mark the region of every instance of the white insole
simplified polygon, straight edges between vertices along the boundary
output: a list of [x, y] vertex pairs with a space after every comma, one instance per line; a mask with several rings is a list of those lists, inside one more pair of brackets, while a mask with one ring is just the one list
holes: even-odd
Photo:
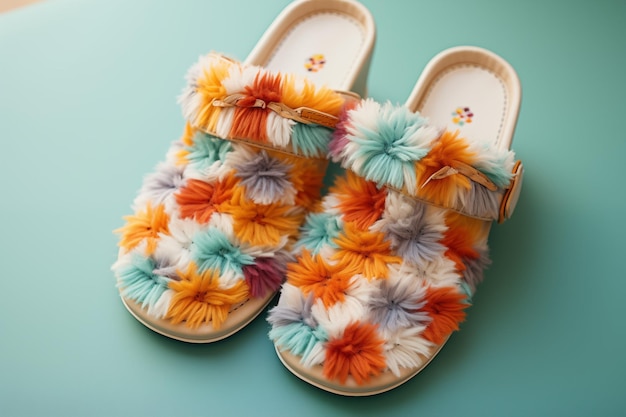
[[469, 65], [456, 65], [446, 70], [433, 81], [420, 110], [422, 114], [430, 118], [431, 122], [445, 127], [451, 131], [459, 130], [461, 135], [473, 141], [485, 141], [489, 143], [499, 144], [507, 105], [507, 92], [501, 79], [493, 73], [482, 67]]
[[352, 74], [357, 57], [364, 46], [365, 36], [363, 27], [354, 19], [346, 15], [328, 12], [320, 12], [306, 17], [295, 23], [286, 34], [266, 65], [267, 69], [288, 73], [300, 74], [307, 77], [317, 84], [324, 85], [334, 89], [346, 89], [345, 80]]

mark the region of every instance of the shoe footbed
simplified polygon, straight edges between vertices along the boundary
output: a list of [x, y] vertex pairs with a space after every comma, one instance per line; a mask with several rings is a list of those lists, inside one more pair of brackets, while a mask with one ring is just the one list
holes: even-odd
[[325, 85], [333, 89], [342, 89], [346, 84], [346, 80], [354, 71], [354, 66], [357, 58], [365, 46], [365, 35], [363, 26], [350, 16], [338, 13], [326, 12], [320, 12], [305, 17], [297, 21], [290, 27], [265, 66], [271, 70], [306, 76], [318, 85]]

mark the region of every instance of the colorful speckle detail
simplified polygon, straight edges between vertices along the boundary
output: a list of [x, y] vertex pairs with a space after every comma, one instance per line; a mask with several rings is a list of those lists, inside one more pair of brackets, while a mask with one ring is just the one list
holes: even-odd
[[452, 114], [452, 122], [457, 125], [462, 126], [468, 123], [472, 123], [473, 118], [474, 114], [469, 107], [458, 107]]
[[322, 69], [326, 62], [326, 60], [323, 54], [314, 54], [306, 60], [305, 65], [304, 65], [308, 72], [317, 72]]

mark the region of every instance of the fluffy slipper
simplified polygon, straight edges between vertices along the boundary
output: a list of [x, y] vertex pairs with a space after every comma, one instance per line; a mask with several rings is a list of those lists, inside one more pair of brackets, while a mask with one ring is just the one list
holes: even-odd
[[[156, 332], [182, 341], [204, 343], [222, 339], [241, 329], [258, 315], [274, 296], [285, 276], [285, 266], [305, 215], [319, 198], [326, 167], [329, 140], [347, 96], [335, 90], [350, 90], [366, 73], [374, 37], [371, 16], [363, 7], [350, 1], [338, 0], [311, 1], [303, 0], [291, 4], [268, 30], [244, 64], [214, 53], [203, 57], [188, 72], [187, 85], [180, 99], [187, 125], [181, 139], [173, 143], [164, 161], [146, 178], [133, 206], [134, 214], [126, 217], [126, 224], [116, 231], [121, 235], [119, 257], [113, 268], [124, 304], [139, 321]], [[308, 54], [313, 50], [328, 57], [344, 53], [333, 62], [319, 63], [313, 72], [304, 57], [289, 55], [295, 50]], [[345, 32], [345, 41], [310, 35], [330, 28]], [[279, 72], [280, 68], [293, 69], [292, 73]], [[291, 64], [294, 59], [299, 61], [299, 69]]]
[[[322, 389], [345, 395], [370, 395], [390, 390], [414, 376], [432, 359], [464, 319], [466, 309], [489, 261], [487, 240], [491, 222], [511, 215], [521, 184], [521, 166], [509, 149], [519, 108], [520, 86], [514, 70], [503, 59], [483, 49], [466, 47], [447, 50], [433, 59], [419, 80], [405, 107], [365, 100], [345, 112], [330, 147], [331, 153], [348, 172], [337, 180], [317, 211], [308, 215], [294, 253], [297, 261], [287, 265], [287, 281], [283, 286], [278, 305], [270, 311], [271, 338], [283, 363], [300, 378]], [[423, 115], [432, 116], [434, 124]]]

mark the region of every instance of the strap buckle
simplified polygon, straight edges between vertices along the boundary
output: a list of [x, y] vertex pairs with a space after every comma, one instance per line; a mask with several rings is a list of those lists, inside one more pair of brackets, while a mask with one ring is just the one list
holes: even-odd
[[498, 188], [486, 175], [469, 165], [458, 161], [454, 161], [451, 166], [445, 166], [430, 176], [421, 186], [423, 188], [432, 180], [442, 179], [455, 174], [460, 174], [466, 177], [472, 181], [482, 185], [490, 191], [496, 191]]
[[513, 177], [510, 185], [503, 197], [500, 206], [498, 222], [499, 224], [510, 218], [512, 215], [519, 199], [523, 180], [524, 168], [523, 164], [519, 159], [515, 164], [513, 170]]

